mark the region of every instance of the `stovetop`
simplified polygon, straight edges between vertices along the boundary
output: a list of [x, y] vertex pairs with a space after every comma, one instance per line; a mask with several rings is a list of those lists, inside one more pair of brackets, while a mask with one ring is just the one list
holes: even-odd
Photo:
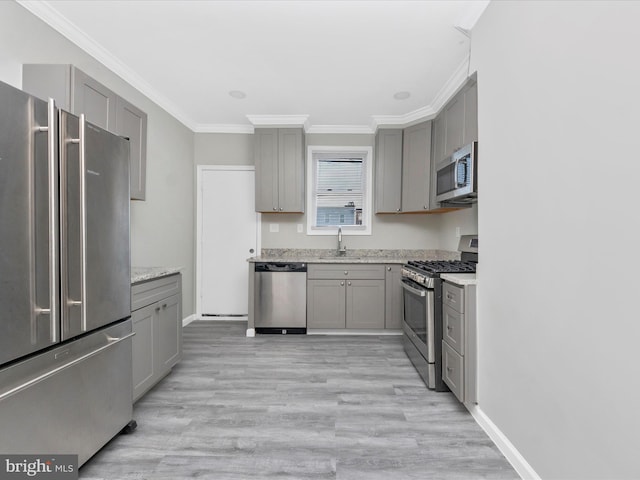
[[433, 261], [409, 261], [408, 263], [413, 269], [430, 276], [438, 276], [443, 273], [476, 273], [476, 263], [458, 260], [444, 261]]

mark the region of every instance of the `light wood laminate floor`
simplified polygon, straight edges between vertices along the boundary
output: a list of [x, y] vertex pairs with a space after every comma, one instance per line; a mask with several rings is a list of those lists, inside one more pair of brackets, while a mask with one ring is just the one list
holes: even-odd
[[195, 478], [217, 480], [280, 479], [392, 480], [415, 479], [518, 479], [518, 475], [462, 405], [449, 393], [437, 393], [427, 389], [404, 353], [399, 336], [273, 336], [245, 337], [246, 322], [197, 321], [184, 328], [184, 358], [171, 373], [133, 407], [138, 426], [134, 434], [118, 436], [80, 469], [80, 478], [117, 480], [142, 479], [174, 480]]

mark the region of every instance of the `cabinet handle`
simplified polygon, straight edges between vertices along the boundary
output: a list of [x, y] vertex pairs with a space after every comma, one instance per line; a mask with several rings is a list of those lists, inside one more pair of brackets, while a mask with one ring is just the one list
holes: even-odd
[[279, 210], [282, 211], [283, 211], [283, 207], [280, 207]]
[[167, 305], [166, 303], [162, 305], [163, 310], [164, 309], [168, 306]]
[[351, 282], [349, 280], [348, 285], [349, 286], [351, 286]]
[[447, 331], [449, 331], [453, 330], [453, 327], [449, 325], [447, 325]]
[[399, 208], [398, 207], [397, 212], [401, 212], [401, 209]]
[[160, 307], [159, 306], [155, 308], [155, 311], [158, 312], [160, 311]]
[[344, 275], [348, 275], [348, 271], [344, 271]]
[[454, 370], [453, 369], [452, 367], [447, 367], [447, 372], [450, 373]]
[[387, 267], [387, 271], [391, 271], [391, 267]]
[[344, 286], [344, 281], [341, 281], [340, 285], [343, 286]]
[[452, 299], [454, 298], [453, 295], [452, 295], [448, 293], [447, 294], [447, 299], [451, 300]]
[[423, 208], [424, 209], [428, 209], [428, 206], [424, 205]]
[[277, 207], [274, 206], [273, 209], [275, 211], [277, 211]]

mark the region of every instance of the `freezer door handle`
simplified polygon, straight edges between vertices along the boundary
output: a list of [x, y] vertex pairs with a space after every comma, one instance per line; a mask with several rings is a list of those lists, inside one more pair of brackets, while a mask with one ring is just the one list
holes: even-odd
[[87, 234], [86, 175], [86, 140], [85, 142], [86, 123], [84, 114], [80, 114], [79, 119], [79, 138], [75, 139], [70, 139], [70, 143], [77, 143], [79, 146], [79, 189], [80, 203], [79, 207], [80, 225], [80, 301], [69, 300], [67, 305], [74, 306], [79, 306], [81, 310], [81, 329], [84, 333], [88, 330], [87, 323], [87, 303], [86, 299], [87, 291], [86, 285], [87, 255]]
[[[108, 343], [97, 348], [81, 356], [59, 366], [25, 382], [7, 391], [0, 394], [0, 401], [1, 401], [8, 397], [26, 389], [33, 385], [46, 379], [85, 360], [98, 354], [105, 350], [110, 348], [119, 343], [132, 337], [137, 333], [133, 332], [119, 338], [106, 335]], [[67, 354], [68, 350], [57, 354], [55, 358], [59, 358]]]
[[[49, 308], [42, 308], [37, 305], [35, 300], [32, 301], [34, 317], [41, 314], [48, 314], [50, 318], [50, 342], [59, 342], [59, 336], [57, 312], [58, 292], [58, 254], [57, 250], [58, 226], [57, 196], [58, 194], [56, 144], [56, 112], [55, 101], [49, 98], [47, 108], [47, 119], [48, 125], [36, 127], [38, 132], [47, 132], [47, 178], [48, 200], [48, 254]], [[32, 245], [31, 275], [34, 280], [36, 275], [35, 245]], [[32, 335], [35, 335], [35, 318], [32, 318]], [[33, 205], [31, 214], [35, 215]], [[35, 297], [32, 287], [32, 299]]]

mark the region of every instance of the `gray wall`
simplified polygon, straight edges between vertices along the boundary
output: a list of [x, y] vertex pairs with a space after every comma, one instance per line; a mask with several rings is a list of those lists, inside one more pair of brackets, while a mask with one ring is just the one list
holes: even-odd
[[148, 119], [147, 201], [131, 201], [131, 231], [132, 265], [137, 266], [183, 266], [183, 313], [185, 317], [194, 312], [194, 173], [193, 165], [194, 151], [193, 133], [178, 121], [72, 43], [16, 3], [4, 0], [0, 6], [0, 80], [20, 88], [22, 84], [21, 67], [22, 63], [68, 63], [73, 64], [146, 112]]
[[[456, 226], [460, 228], [462, 234], [477, 232], [477, 210], [473, 209], [441, 215], [373, 215], [372, 236], [346, 236], [345, 241], [348, 248], [354, 249], [367, 248], [408, 249], [441, 248], [449, 250], [457, 250]], [[200, 165], [253, 165], [253, 134], [195, 134], [195, 164]], [[303, 224], [303, 232], [306, 232], [306, 215], [294, 214], [262, 214], [262, 248], [333, 248], [337, 240], [331, 236], [308, 236], [304, 233], [297, 233], [297, 224]], [[374, 146], [374, 135], [338, 134], [306, 134], [306, 145], [339, 146]], [[279, 226], [279, 233], [270, 233], [270, 226], [273, 222]]]
[[638, 316], [638, 257], [632, 247], [638, 230], [638, 201], [635, 180], [640, 177], [640, 164], [637, 153], [640, 71], [636, 50], [640, 42], [640, 2], [510, 2], [491, 2], [473, 31], [472, 69], [478, 72], [479, 127], [482, 161], [479, 176], [481, 203], [478, 213], [482, 249], [479, 276], [479, 407], [508, 438], [542, 478], [582, 479], [593, 478], [640, 478], [638, 455], [640, 417], [637, 406], [640, 402], [638, 347], [640, 324]]

